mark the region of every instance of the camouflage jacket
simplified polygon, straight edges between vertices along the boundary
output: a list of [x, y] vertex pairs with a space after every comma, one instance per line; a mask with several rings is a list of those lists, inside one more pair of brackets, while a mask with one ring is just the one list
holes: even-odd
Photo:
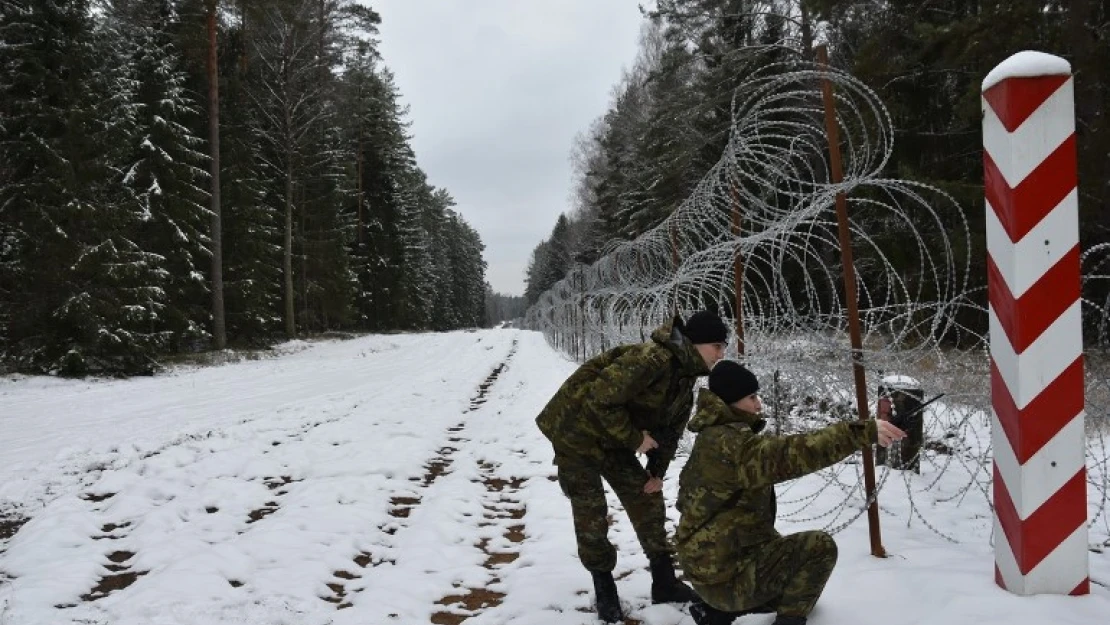
[[846, 421], [806, 434], [787, 436], [760, 436], [764, 421], [756, 415], [736, 410], [707, 389], [700, 392], [697, 411], [689, 424], [690, 429], [698, 434], [687, 462], [681, 473], [677, 506], [682, 515], [676, 534], [677, 553], [685, 575], [693, 582], [709, 585], [722, 583], [734, 576], [742, 548], [779, 537], [774, 527], [776, 516], [775, 484], [802, 476], [828, 466], [859, 450], [876, 438], [875, 422]]
[[697, 350], [680, 331], [682, 321], [677, 318], [654, 331], [649, 342], [613, 348], [587, 361], [565, 381], [536, 419], [537, 425], [553, 445], [557, 461], [595, 461], [614, 449], [636, 450], [642, 442], [642, 431], [647, 429], [660, 445], [649, 460], [650, 473], [662, 477], [677, 448], [677, 444], [689, 418], [693, 401], [692, 390], [697, 377], [707, 375], [708, 369]]

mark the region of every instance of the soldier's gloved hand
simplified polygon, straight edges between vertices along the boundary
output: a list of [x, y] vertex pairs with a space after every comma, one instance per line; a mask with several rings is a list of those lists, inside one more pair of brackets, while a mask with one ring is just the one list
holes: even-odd
[[906, 433], [901, 429], [887, 421], [876, 420], [877, 430], [877, 441], [880, 446], [885, 447], [889, 447], [895, 441], [901, 440], [906, 437]]
[[647, 431], [643, 431], [643, 440], [640, 446], [637, 448], [636, 453], [641, 454], [646, 453], [650, 450], [658, 447], [658, 443], [651, 436]]
[[663, 485], [663, 479], [656, 477], [652, 477], [647, 480], [642, 491], [646, 494], [653, 494], [661, 492]]

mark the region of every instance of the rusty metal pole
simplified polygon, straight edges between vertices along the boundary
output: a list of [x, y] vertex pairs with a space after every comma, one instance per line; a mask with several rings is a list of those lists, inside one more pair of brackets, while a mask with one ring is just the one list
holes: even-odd
[[678, 280], [679, 260], [679, 254], [677, 242], [675, 234], [675, 227], [673, 219], [669, 225], [669, 235], [671, 246], [672, 260], [675, 276], [675, 285], [672, 297], [672, 316], [678, 316], [678, 294], [679, 284]]
[[[738, 249], [734, 262], [735, 314], [735, 326], [737, 341], [737, 348], [738, 356], [742, 358], [745, 352], [745, 339], [742, 313], [744, 260]], [[731, 187], [732, 205], [732, 220], [731, 231], [734, 238], [739, 238], [741, 231], [741, 217], [738, 194], [734, 183]]]
[[587, 326], [586, 287], [585, 273], [579, 267], [579, 273], [578, 278], [580, 279], [579, 290], [579, 303], [580, 325], [582, 361], [586, 360], [589, 353], [587, 335]]
[[[845, 295], [848, 308], [850, 334], [857, 407], [860, 421], [869, 420], [865, 371], [863, 364], [863, 355], [852, 247], [845, 193], [838, 192], [835, 199], [839, 237], [842, 258]], [[839, 148], [839, 127], [836, 117], [832, 83], [825, 75], [821, 81], [825, 115], [825, 122], [829, 146], [831, 183], [838, 184], [844, 179]], [[875, 493], [876, 485], [873, 455], [869, 445], [862, 451], [866, 494], [870, 504], [867, 511], [872, 556], [887, 557], [882, 545], [879, 514]], [[818, 63], [828, 69], [828, 55], [826, 46], [822, 45], [817, 48]]]

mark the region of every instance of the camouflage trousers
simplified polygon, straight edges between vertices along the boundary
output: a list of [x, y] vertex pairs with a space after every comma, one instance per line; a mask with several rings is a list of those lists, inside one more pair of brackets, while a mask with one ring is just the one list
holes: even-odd
[[616, 563], [616, 549], [608, 538], [608, 508], [602, 481], [607, 481], [626, 510], [642, 548], [649, 558], [671, 552], [666, 536], [664, 499], [662, 493], [644, 494], [643, 488], [649, 476], [632, 451], [613, 451], [597, 459], [583, 460], [556, 456], [559, 483], [563, 492], [570, 500], [580, 560], [587, 570], [603, 572], [612, 571]]
[[807, 531], [784, 536], [762, 543], [742, 548], [736, 576], [727, 582], [709, 586], [693, 583], [694, 589], [703, 600], [719, 610], [737, 612], [763, 606], [784, 616], [806, 616], [813, 609], [837, 561], [837, 547], [830, 535], [821, 531]]

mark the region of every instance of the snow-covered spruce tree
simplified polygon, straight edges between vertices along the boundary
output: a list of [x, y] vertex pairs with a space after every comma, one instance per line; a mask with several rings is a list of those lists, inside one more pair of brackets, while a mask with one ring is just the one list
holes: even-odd
[[444, 189], [434, 189], [424, 203], [423, 226], [428, 235], [428, 242], [431, 252], [432, 278], [434, 285], [430, 294], [432, 301], [429, 328], [438, 331], [450, 330], [461, 326], [461, 318], [453, 296], [453, 291], [460, 276], [454, 272], [456, 267], [451, 251], [455, 234], [449, 215], [449, 207], [456, 203]]
[[560, 215], [549, 238], [541, 242], [534, 250], [527, 267], [525, 281], [526, 285], [525, 296], [530, 305], [536, 301], [540, 295], [566, 276], [574, 261], [570, 244], [570, 225], [566, 215]]
[[319, 23], [315, 21], [316, 2], [309, 0], [276, 0], [254, 8], [249, 14], [252, 26], [248, 34], [250, 49], [251, 94], [255, 126], [255, 138], [259, 143], [263, 178], [268, 183], [263, 201], [281, 213], [282, 247], [282, 313], [286, 337], [296, 336], [296, 294], [295, 253], [294, 247], [302, 210], [301, 201], [305, 199], [306, 163], [314, 157], [312, 149], [330, 111], [324, 105], [325, 85], [320, 82]]
[[543, 240], [532, 250], [525, 272], [525, 292], [524, 296], [528, 306], [534, 304], [545, 291], [554, 283], [549, 281], [547, 267], [548, 249], [549, 245], [548, 240]]
[[19, 369], [75, 375], [90, 373], [134, 373], [150, 370], [152, 356], [164, 345], [167, 336], [159, 330], [167, 277], [161, 256], [143, 250], [136, 241], [147, 215], [124, 179], [128, 147], [134, 145], [136, 123], [135, 84], [85, 0], [16, 0], [0, 4], [0, 73], [0, 169], [4, 176], [0, 189], [0, 220], [4, 224], [3, 287], [9, 307], [5, 358]]
[[106, 25], [135, 85], [135, 139], [129, 153], [125, 180], [139, 200], [144, 216], [140, 237], [147, 249], [165, 258], [165, 306], [158, 326], [170, 333], [170, 348], [175, 351], [195, 350], [208, 345], [211, 313], [207, 275], [211, 265], [209, 226], [207, 157], [202, 139], [194, 134], [188, 125], [202, 115], [193, 97], [185, 91], [186, 75], [182, 68], [182, 57], [172, 40], [172, 28], [177, 18], [174, 3], [169, 0], [111, 0], [107, 6]]
[[[301, 220], [298, 228], [301, 252], [300, 325], [308, 331], [319, 331], [344, 327], [350, 324], [357, 283], [349, 262], [349, 243], [355, 238], [355, 224], [349, 211], [345, 209], [352, 195], [349, 188], [350, 179], [343, 165], [350, 160], [339, 128], [334, 127], [335, 114], [330, 114], [328, 124], [322, 124], [315, 141], [309, 144], [304, 164], [303, 199], [301, 203]], [[334, 102], [328, 98], [322, 105], [334, 111]]]
[[447, 215], [450, 234], [447, 251], [453, 268], [454, 278], [451, 291], [452, 305], [458, 316], [458, 327], [481, 327], [487, 324], [485, 297], [487, 283], [485, 275], [487, 264], [483, 257], [484, 246], [477, 232], [458, 214], [452, 211], [447, 211]]
[[257, 111], [250, 96], [248, 76], [252, 65], [243, 30], [250, 25], [240, 20], [228, 25], [220, 59], [221, 91], [220, 141], [222, 222], [223, 226], [225, 310], [229, 340], [241, 345], [261, 345], [281, 330], [281, 272], [282, 246], [281, 217], [278, 208], [264, 201], [267, 189], [260, 146], [255, 137]]
[[432, 191], [427, 182], [425, 173], [416, 166], [403, 174], [397, 228], [397, 233], [400, 250], [402, 272], [399, 287], [399, 325], [400, 329], [415, 330], [426, 329], [430, 327], [436, 287], [434, 270], [432, 245], [423, 215], [431, 200]]
[[485, 318], [485, 262], [482, 258], [483, 245], [477, 234], [458, 213], [450, 209], [456, 204], [445, 189], [434, 189], [425, 200], [423, 225], [430, 251], [431, 277], [433, 286], [425, 297], [430, 303], [429, 329], [441, 331], [483, 326]]
[[406, 111], [399, 103], [399, 96], [391, 73], [377, 64], [375, 51], [365, 46], [344, 73], [344, 92], [352, 125], [348, 129], [348, 143], [355, 145], [356, 177], [356, 229], [353, 266], [358, 285], [355, 300], [357, 324], [372, 332], [400, 328], [399, 310], [401, 279], [404, 270], [398, 228], [403, 207], [404, 173], [415, 166], [415, 157], [408, 143]]

